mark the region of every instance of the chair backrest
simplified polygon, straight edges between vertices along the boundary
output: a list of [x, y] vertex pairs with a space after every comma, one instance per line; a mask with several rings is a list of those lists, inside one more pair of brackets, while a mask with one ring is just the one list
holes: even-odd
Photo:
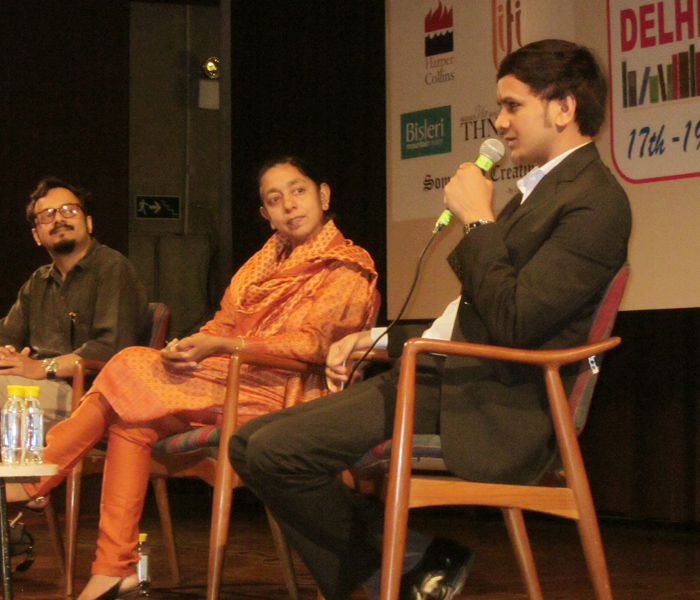
[[144, 344], [152, 348], [159, 350], [165, 346], [169, 325], [171, 313], [167, 306], [163, 303], [154, 303], [149, 303], [144, 335]]
[[[618, 272], [609, 285], [602, 299], [594, 316], [587, 343], [595, 343], [610, 337], [616, 318], [629, 275], [630, 266], [626, 263]], [[568, 399], [575, 428], [578, 434], [583, 430], [587, 419], [593, 392], [598, 376], [598, 372], [603, 356], [594, 357], [594, 363], [583, 361], [580, 368], [579, 373]]]

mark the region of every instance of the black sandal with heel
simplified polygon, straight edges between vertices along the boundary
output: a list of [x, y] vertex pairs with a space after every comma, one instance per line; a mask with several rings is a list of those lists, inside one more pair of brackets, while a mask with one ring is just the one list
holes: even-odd
[[19, 522], [24, 513], [20, 512], [13, 520], [9, 521], [9, 549], [10, 557], [14, 557], [23, 555], [26, 557], [20, 563], [13, 567], [12, 572], [23, 572], [28, 570], [32, 565], [35, 559], [34, 547], [34, 541], [33, 537], [26, 528], [26, 524]]

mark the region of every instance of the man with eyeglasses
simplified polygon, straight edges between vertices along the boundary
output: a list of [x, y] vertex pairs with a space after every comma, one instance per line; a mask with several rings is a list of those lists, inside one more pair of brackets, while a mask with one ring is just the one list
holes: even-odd
[[53, 262], [38, 269], [22, 287], [16, 301], [5, 318], [0, 321], [0, 404], [6, 400], [7, 385], [39, 385], [46, 429], [70, 415], [71, 389], [68, 381], [72, 375], [74, 363], [79, 357], [105, 361], [121, 349], [138, 343], [147, 308], [147, 296], [131, 262], [120, 253], [101, 244], [91, 236], [93, 225], [88, 206], [89, 192], [57, 178], [44, 178], [31, 195], [26, 212], [35, 242], [46, 249]]

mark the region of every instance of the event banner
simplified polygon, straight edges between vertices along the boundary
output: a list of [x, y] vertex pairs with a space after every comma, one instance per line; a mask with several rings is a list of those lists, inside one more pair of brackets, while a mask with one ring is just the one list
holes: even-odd
[[700, 24], [700, 0], [665, 0], [653, 2], [646, 0], [608, 0], [609, 57], [612, 91], [611, 98], [612, 148], [614, 162], [620, 174], [628, 181], [637, 183], [696, 176], [700, 175]]
[[[499, 63], [506, 54], [530, 42], [550, 37], [574, 40], [574, 19], [573, 0], [482, 0], [477, 2], [429, 0], [388, 0], [387, 100], [388, 104], [388, 166], [390, 187], [389, 222], [437, 217], [442, 210], [442, 189], [461, 163], [475, 160], [485, 139], [499, 137], [495, 124], [499, 109], [496, 100], [496, 74]], [[516, 184], [534, 165], [513, 165], [507, 155], [489, 174], [495, 185], [495, 209], [499, 210], [517, 190]]]

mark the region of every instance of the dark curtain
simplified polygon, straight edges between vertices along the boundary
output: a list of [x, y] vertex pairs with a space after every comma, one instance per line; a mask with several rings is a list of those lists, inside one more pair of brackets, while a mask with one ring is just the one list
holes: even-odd
[[95, 235], [102, 242], [125, 253], [128, 245], [128, 140], [129, 4], [128, 0], [70, 0], [2, 0], [0, 7], [0, 135], [0, 221], [3, 225], [0, 240], [0, 315], [6, 314], [20, 287], [37, 267], [49, 261], [48, 254], [34, 243], [23, 213], [29, 196], [40, 177], [54, 175], [81, 184], [91, 190], [95, 196], [94, 221]]
[[306, 157], [324, 173], [331, 188], [331, 209], [343, 234], [369, 251], [376, 262], [380, 276], [380, 290], [385, 298], [386, 266], [386, 229], [384, 3], [380, 0], [356, 2], [329, 2], [307, 1], [281, 2], [267, 0], [259, 2], [233, 2], [231, 24], [232, 86], [232, 128], [233, 238], [234, 267], [238, 268], [272, 233], [259, 214], [259, 200], [254, 181], [258, 168], [272, 156], [296, 154]]
[[700, 522], [700, 330], [700, 309], [690, 309], [620, 312], [613, 334], [621, 336], [622, 344], [605, 357], [598, 385], [595, 391], [588, 423], [580, 438], [596, 507], [600, 513], [618, 517], [684, 522]]

